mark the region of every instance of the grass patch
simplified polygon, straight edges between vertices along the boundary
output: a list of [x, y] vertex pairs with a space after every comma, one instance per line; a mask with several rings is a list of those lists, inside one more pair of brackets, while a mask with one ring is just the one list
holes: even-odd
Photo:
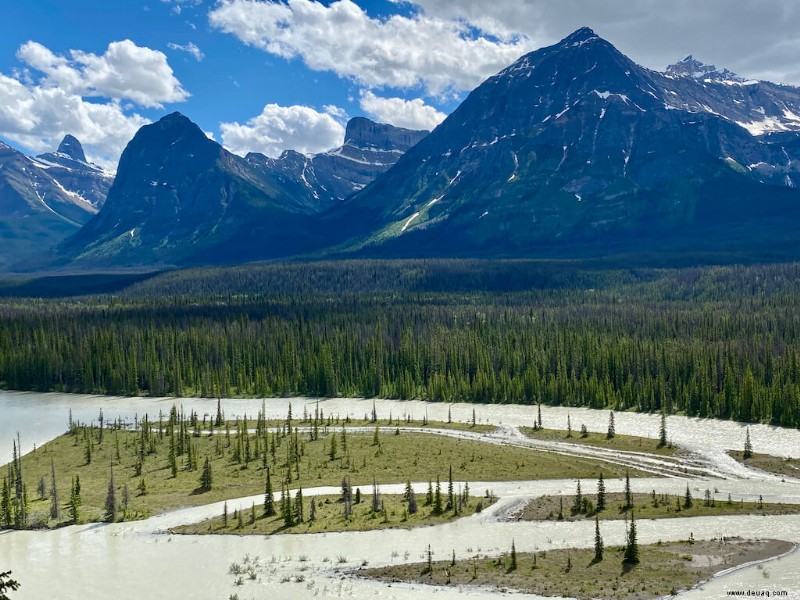
[[[372, 510], [371, 495], [371, 486], [364, 486], [360, 503], [353, 504], [350, 518], [344, 518], [344, 505], [340, 496], [322, 496], [313, 498], [316, 507], [314, 520], [310, 519], [311, 498], [303, 499], [303, 521], [287, 527], [281, 515], [263, 517], [263, 506], [258, 504], [242, 512], [241, 526], [237, 514], [231, 513], [226, 517], [220, 516], [194, 524], [174, 528], [171, 532], [182, 534], [234, 534], [238, 535], [261, 534], [298, 534], [349, 531], [365, 531], [392, 528], [409, 528], [441, 524], [463, 517], [471, 516], [495, 502], [496, 498], [487, 496], [482, 498], [470, 497], [466, 498], [459, 513], [449, 510], [436, 514], [432, 505], [424, 505], [425, 495], [417, 494], [418, 510], [413, 516], [407, 513], [407, 500], [401, 495], [380, 495], [380, 507], [377, 512]], [[294, 497], [291, 505], [296, 506]]]
[[743, 451], [727, 451], [728, 455], [746, 466], [779, 475], [796, 478], [800, 478], [800, 459], [785, 458], [764, 454], [753, 454], [751, 458], [745, 459]]
[[[269, 465], [274, 490], [279, 492], [282, 482], [290, 488], [340, 485], [346, 475], [354, 486], [371, 484], [373, 479], [381, 484], [442, 479], [446, 482], [451, 465], [455, 481], [491, 481], [597, 477], [601, 471], [609, 476], [623, 476], [624, 468], [601, 461], [579, 457], [569, 458], [531, 449], [451, 438], [434, 434], [405, 432], [393, 427], [378, 427], [371, 433], [349, 432], [342, 427], [288, 433], [257, 427], [258, 434], [250, 432], [246, 423], [240, 423], [241, 434], [230, 429], [195, 435], [187, 419], [185, 426], [175, 425], [171, 436], [168, 428], [149, 424], [136, 430], [105, 430], [101, 444], [98, 429], [80, 426], [26, 455], [22, 460], [23, 479], [29, 493], [29, 527], [51, 527], [71, 522], [67, 509], [73, 477], [80, 477], [82, 502], [78, 522], [103, 521], [112, 464], [114, 469], [118, 519], [138, 519], [179, 507], [194, 506], [265, 492], [265, 465]], [[50, 519], [51, 460], [54, 466], [62, 518]], [[210, 490], [201, 489], [200, 478], [207, 457], [214, 480]], [[176, 446], [174, 474], [169, 448]], [[41, 496], [36, 492], [41, 481], [45, 493]], [[631, 476], [645, 475], [632, 469]], [[91, 453], [91, 461], [87, 461], [87, 448]]]
[[[740, 499], [721, 497], [709, 490], [711, 500], [707, 500], [705, 496], [692, 499], [691, 507], [685, 507], [685, 495], [655, 494], [633, 494], [634, 513], [637, 519], [653, 519], [735, 515], [784, 515], [800, 513], [800, 505], [792, 504], [773, 504], [754, 502], [745, 502]], [[516, 518], [525, 521], [559, 520], [559, 513], [566, 520], [570, 521], [598, 517], [602, 520], [622, 519], [631, 512], [624, 510], [625, 498], [624, 493], [606, 493], [606, 510], [586, 513], [573, 513], [572, 508], [576, 496], [544, 496], [531, 500]], [[584, 494], [594, 504], [598, 503], [596, 494]]]
[[722, 570], [751, 561], [780, 555], [792, 549], [794, 545], [786, 541], [726, 539], [725, 543], [709, 541], [666, 543], [639, 547], [640, 564], [630, 569], [622, 566], [622, 548], [606, 548], [603, 561], [595, 562], [593, 549], [566, 549], [532, 553], [516, 553], [517, 569], [512, 569], [509, 555], [493, 558], [482, 557], [430, 562], [411, 564], [359, 570], [357, 575], [389, 582], [406, 582], [453, 586], [488, 586], [502, 590], [511, 589], [538, 595], [572, 597], [582, 599], [596, 598], [620, 600], [642, 600], [666, 596], [692, 587]]
[[670, 444], [661, 447], [657, 439], [635, 436], [617, 434], [609, 439], [605, 433], [591, 432], [581, 433], [579, 428], [572, 431], [570, 437], [567, 430], [537, 429], [530, 427], [521, 427], [521, 431], [530, 438], [539, 440], [564, 442], [587, 445], [621, 451], [648, 453], [666, 456], [672, 456], [680, 452], [680, 448]]

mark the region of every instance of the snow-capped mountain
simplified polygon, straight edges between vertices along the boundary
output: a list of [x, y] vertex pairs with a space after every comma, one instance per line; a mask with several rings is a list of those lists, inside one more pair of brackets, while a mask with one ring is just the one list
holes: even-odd
[[[800, 197], [793, 188], [800, 182], [800, 88], [747, 80], [688, 58], [660, 73], [641, 67], [586, 27], [552, 46], [532, 52], [481, 84], [438, 128], [407, 153], [393, 168], [348, 202], [347, 222], [353, 223], [351, 249], [391, 255], [559, 255], [679, 247], [689, 249], [729, 244], [744, 250], [751, 241], [740, 236], [765, 239], [765, 232], [799, 215]], [[365, 243], [361, 232], [375, 231]]]
[[0, 244], [4, 248], [0, 255], [0, 269], [39, 250], [53, 246], [76, 231], [94, 215], [105, 199], [113, 177], [94, 165], [88, 164], [79, 141], [71, 136], [66, 136], [56, 152], [30, 158], [0, 141]]

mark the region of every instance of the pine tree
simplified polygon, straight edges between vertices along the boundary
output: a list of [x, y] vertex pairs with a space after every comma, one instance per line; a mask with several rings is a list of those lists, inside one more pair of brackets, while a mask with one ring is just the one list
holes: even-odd
[[10, 578], [12, 571], [7, 571], [5, 572], [0, 572], [0, 600], [10, 600], [5, 592], [11, 591], [15, 591], [19, 589], [20, 585], [17, 581]]
[[628, 531], [627, 543], [626, 544], [623, 556], [623, 564], [634, 565], [639, 564], [639, 556], [637, 539], [636, 526], [633, 512], [631, 512], [631, 519]]
[[81, 505], [80, 486], [79, 476], [76, 476], [73, 480], [70, 498], [70, 520], [74, 523], [78, 523], [80, 518], [80, 512], [79, 510]]
[[2, 526], [6, 528], [10, 528], [13, 522], [12, 520], [11, 505], [12, 507], [10, 490], [7, 477], [3, 477], [2, 495], [0, 495], [0, 518], [2, 522]]
[[300, 487], [297, 492], [295, 498], [294, 517], [295, 523], [301, 524], [304, 520], [304, 511], [303, 502], [302, 487]]
[[663, 447], [667, 446], [668, 442], [668, 438], [666, 420], [666, 413], [665, 408], [662, 407], [661, 415], [661, 419], [659, 441], [659, 447]]
[[689, 486], [687, 483], [686, 489], [685, 496], [683, 504], [683, 508], [686, 509], [690, 509], [693, 505], [693, 501]]
[[599, 526], [599, 518], [597, 515], [595, 518], [595, 554], [594, 561], [599, 562], [603, 560], [604, 545]]
[[432, 514], [436, 515], [440, 515], [443, 511], [441, 489], [440, 481], [438, 475], [437, 478], [434, 496], [433, 509]]
[[452, 465], [449, 466], [448, 484], [448, 488], [447, 495], [448, 493], [448, 498], [446, 506], [446, 510], [451, 510], [455, 508], [454, 486], [452, 472]]
[[374, 478], [373, 479], [372, 493], [371, 510], [374, 514], [375, 513], [379, 512], [380, 507], [380, 503], [379, 492], [378, 487]]
[[610, 411], [608, 427], [607, 435], [607, 439], [611, 439], [615, 437], [615, 421], [614, 410]]
[[412, 487], [409, 492], [408, 499], [408, 515], [412, 515], [416, 514], [418, 510], [416, 496]]
[[379, 426], [376, 426], [374, 430], [373, 440], [372, 445], [375, 446], [380, 446], [379, 430]]
[[113, 464], [110, 468], [110, 475], [106, 500], [105, 503], [105, 515], [106, 519], [113, 523], [117, 518], [117, 507], [116, 488]]
[[213, 480], [212, 469], [210, 461], [208, 456], [206, 456], [200, 480], [200, 489], [205, 492], [212, 490]]
[[581, 513], [583, 501], [583, 496], [582, 496], [580, 480], [577, 480], [576, 494], [575, 497], [572, 509], [572, 513], [573, 515]]
[[634, 505], [633, 502], [633, 498], [630, 485], [630, 480], [629, 473], [626, 469], [625, 490], [625, 502], [623, 510], [628, 510], [633, 509]]
[[597, 494], [597, 511], [599, 512], [605, 510], [606, 506], [606, 493], [603, 475], [601, 472], [598, 479]]
[[60, 520], [60, 507], [56, 482], [54, 462], [53, 458], [51, 456], [51, 468], [50, 507], [50, 518], [56, 521]]
[[273, 490], [271, 480], [270, 468], [267, 466], [266, 473], [265, 493], [264, 502], [264, 515], [268, 517], [274, 516], [276, 512], [274, 507]]
[[337, 443], [335, 434], [331, 434], [331, 440], [329, 454], [330, 461], [335, 461], [337, 454]]
[[752, 458], [753, 450], [750, 436], [749, 427], [746, 427], [746, 435], [745, 442], [744, 446], [743, 459], [748, 459]]

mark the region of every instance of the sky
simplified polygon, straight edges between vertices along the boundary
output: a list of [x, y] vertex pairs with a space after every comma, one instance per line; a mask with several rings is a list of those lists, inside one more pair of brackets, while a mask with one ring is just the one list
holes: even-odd
[[3, 0], [0, 24], [0, 139], [28, 153], [53, 151], [66, 133], [82, 141], [89, 159], [113, 171], [123, 149], [141, 126], [179, 110], [232, 152], [243, 155], [253, 150], [277, 157], [285, 148], [313, 154], [342, 144], [347, 119], [362, 116], [408, 128], [431, 129], [450, 114], [474, 87], [524, 54], [555, 42], [586, 25], [640, 64], [659, 71], [689, 54], [702, 61], [729, 69], [744, 76], [800, 86], [800, 4], [797, 0], [147, 0]]

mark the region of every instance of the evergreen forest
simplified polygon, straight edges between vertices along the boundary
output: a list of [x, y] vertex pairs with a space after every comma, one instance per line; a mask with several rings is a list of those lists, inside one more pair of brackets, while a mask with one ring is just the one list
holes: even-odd
[[78, 277], [0, 283], [0, 384], [5, 389], [128, 395], [226, 397], [315, 396], [380, 397], [448, 402], [549, 404], [684, 414], [797, 427], [800, 419], [800, 264], [672, 268], [623, 268], [573, 261], [358, 261], [256, 265], [175, 271], [132, 277], [99, 277], [94, 293], [69, 287]]

